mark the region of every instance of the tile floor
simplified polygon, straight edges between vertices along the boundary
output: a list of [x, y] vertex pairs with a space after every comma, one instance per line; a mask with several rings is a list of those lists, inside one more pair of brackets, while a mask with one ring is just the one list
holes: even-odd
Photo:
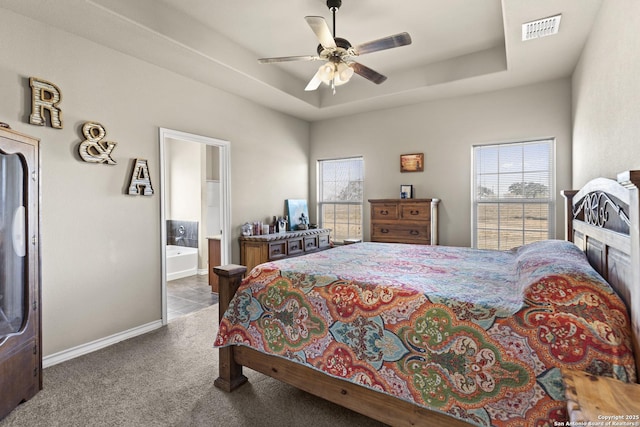
[[195, 275], [189, 277], [173, 280], [167, 282], [167, 310], [169, 322], [176, 318], [218, 303], [218, 293], [212, 293], [208, 283], [208, 275]]

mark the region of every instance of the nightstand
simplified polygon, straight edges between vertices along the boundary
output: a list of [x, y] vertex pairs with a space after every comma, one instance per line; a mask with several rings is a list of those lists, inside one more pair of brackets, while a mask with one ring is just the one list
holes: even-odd
[[[594, 425], [616, 425], [615, 422], [624, 423], [619, 425], [640, 425], [640, 384], [634, 383], [626, 383], [612, 378], [596, 376], [584, 372], [566, 369], [562, 369], [562, 374], [566, 387], [567, 406], [570, 422], [574, 425], [590, 422]], [[610, 420], [614, 424], [607, 424]]]

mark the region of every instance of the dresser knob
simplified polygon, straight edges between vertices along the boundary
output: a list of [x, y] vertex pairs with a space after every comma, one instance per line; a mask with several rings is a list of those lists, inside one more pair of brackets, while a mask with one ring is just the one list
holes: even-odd
[[419, 231], [415, 230], [410, 230], [410, 234], [413, 235], [418, 235], [420, 234]]
[[389, 214], [388, 210], [381, 210], [380, 213], [380, 215], [387, 215]]
[[419, 215], [419, 210], [411, 210], [410, 213], [412, 215]]
[[384, 228], [380, 230], [382, 234], [383, 233], [389, 233], [389, 230], [388, 229], [384, 229]]

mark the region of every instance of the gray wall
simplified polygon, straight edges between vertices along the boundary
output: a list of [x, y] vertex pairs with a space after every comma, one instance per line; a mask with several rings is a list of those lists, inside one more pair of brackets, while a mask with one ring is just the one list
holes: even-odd
[[640, 2], [636, 0], [603, 1], [599, 14], [572, 79], [573, 99], [573, 187], [579, 188], [590, 179], [601, 176], [615, 178], [619, 172], [640, 168]]
[[[316, 189], [315, 164], [317, 160], [348, 156], [363, 155], [365, 162], [365, 228], [364, 232], [365, 240], [369, 240], [369, 206], [366, 200], [377, 198], [398, 198], [401, 184], [413, 184], [416, 198], [440, 197], [439, 224], [440, 245], [469, 246], [471, 242], [471, 153], [473, 145], [506, 142], [524, 141], [539, 138], [556, 137], [556, 201], [556, 233], [558, 238], [563, 238], [563, 200], [558, 191], [570, 187], [571, 173], [571, 107], [570, 80], [564, 79], [545, 83], [465, 97], [447, 99], [315, 123], [311, 127], [311, 200], [315, 200]], [[422, 152], [425, 156], [424, 172], [400, 173], [399, 154]]]
[[[47, 356], [159, 320], [161, 315], [161, 269], [159, 161], [159, 127], [167, 128], [231, 141], [231, 180], [233, 260], [239, 262], [237, 238], [242, 223], [282, 212], [285, 198], [307, 198], [309, 123], [261, 107], [252, 102], [196, 82], [128, 56], [5, 10], [0, 11], [0, 121], [9, 123], [13, 129], [41, 139], [42, 217], [42, 297], [43, 353]], [[55, 83], [61, 88], [64, 130], [29, 125], [30, 99], [29, 77], [38, 77]], [[85, 163], [76, 155], [83, 122], [92, 120], [102, 123], [107, 130], [107, 139], [119, 143], [113, 153], [118, 165], [110, 166]], [[124, 195], [134, 158], [148, 159], [156, 194], [150, 197]], [[264, 165], [271, 163], [281, 166], [265, 171]]]

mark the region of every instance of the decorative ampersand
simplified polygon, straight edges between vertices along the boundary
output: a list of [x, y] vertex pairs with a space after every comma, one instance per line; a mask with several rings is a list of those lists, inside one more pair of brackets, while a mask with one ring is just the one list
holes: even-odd
[[92, 163], [104, 163], [112, 165], [116, 165], [116, 161], [110, 155], [118, 143], [107, 141], [102, 141], [106, 134], [104, 127], [100, 123], [92, 122], [85, 122], [82, 129], [84, 137], [87, 138], [79, 145], [79, 155], [84, 161]]

